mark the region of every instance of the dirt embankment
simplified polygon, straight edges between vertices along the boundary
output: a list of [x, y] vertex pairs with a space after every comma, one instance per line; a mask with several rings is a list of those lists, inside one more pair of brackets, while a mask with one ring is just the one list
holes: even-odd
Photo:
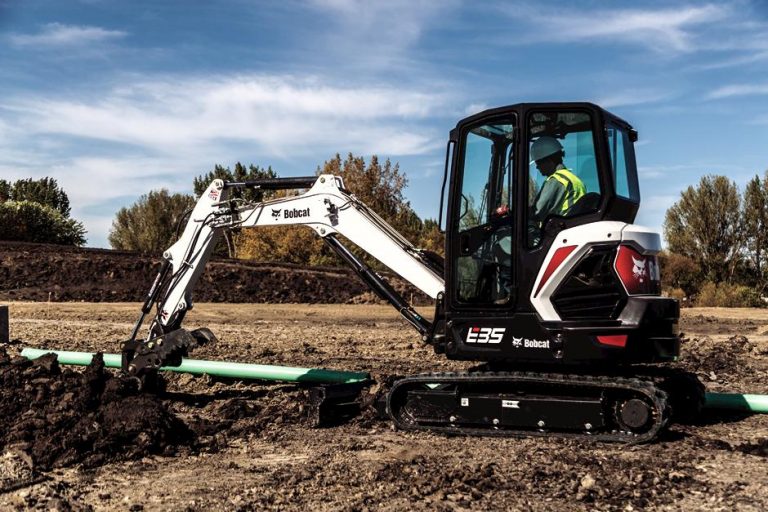
[[105, 371], [103, 361], [100, 356], [83, 372], [60, 368], [54, 355], [50, 354], [34, 361], [19, 357], [13, 359], [0, 347], [0, 414], [4, 418], [0, 425], [0, 445], [28, 454], [35, 470], [43, 470], [80, 463], [87, 467], [99, 465], [113, 458], [135, 458], [151, 454], [173, 454], [175, 446], [189, 444], [193, 437], [188, 428], [164, 407], [155, 394], [139, 393], [136, 380], [119, 377]]
[[[132, 252], [13, 242], [0, 242], [0, 300], [115, 302], [143, 301], [159, 268], [160, 259]], [[319, 267], [305, 267], [287, 264], [257, 263], [240, 260], [219, 259], [210, 261], [193, 294], [195, 302], [268, 303], [375, 303], [377, 299], [351, 270], [343, 268]], [[400, 279], [385, 274], [397, 290], [416, 304], [427, 304], [430, 299]]]

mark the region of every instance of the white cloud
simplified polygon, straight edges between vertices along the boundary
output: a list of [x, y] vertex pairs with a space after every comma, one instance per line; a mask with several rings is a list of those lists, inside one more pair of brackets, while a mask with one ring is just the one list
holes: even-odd
[[357, 74], [362, 69], [384, 69], [390, 73], [397, 69], [408, 69], [419, 75], [424, 75], [426, 62], [415, 62], [410, 51], [419, 41], [431, 25], [445, 18], [448, 13], [460, 4], [460, 0], [305, 0], [309, 7], [329, 18], [330, 29], [325, 31], [315, 43], [322, 48], [321, 54], [334, 54], [337, 66], [351, 66]]
[[655, 103], [669, 99], [674, 95], [670, 92], [650, 90], [634, 89], [628, 89], [623, 91], [600, 97], [594, 102], [605, 108], [613, 108], [625, 106], [642, 105], [642, 104]]
[[642, 208], [649, 211], [665, 211], [680, 199], [680, 195], [671, 195], [652, 195], [648, 197], [643, 197], [642, 202]]
[[[51, 164], [47, 174], [57, 179], [66, 191], [72, 203], [84, 207], [109, 201], [115, 198], [127, 196], [138, 196], [156, 188], [175, 188], [175, 176], [184, 171], [188, 161], [181, 157], [176, 164], [169, 158], [123, 157], [96, 157], [82, 156], [57, 164]], [[192, 176], [187, 181], [191, 182]]]
[[471, 103], [467, 107], [463, 109], [463, 115], [467, 116], [475, 114], [481, 112], [490, 108], [486, 103]]
[[110, 211], [110, 202], [134, 197], [160, 187], [188, 191], [191, 179], [217, 162], [227, 164], [244, 155], [258, 155], [258, 164], [316, 161], [338, 152], [393, 157], [427, 154], [444, 146], [444, 132], [429, 125], [434, 116], [444, 116], [455, 102], [451, 97], [426, 90], [392, 87], [335, 85], [313, 77], [249, 75], [216, 80], [178, 76], [161, 80], [144, 80], [76, 99], [29, 95], [0, 98], [0, 175], [8, 178], [53, 176], [69, 194], [75, 218], [85, 219], [90, 244], [105, 245], [106, 229], [115, 211]]
[[375, 37], [393, 41], [399, 40], [407, 44], [412, 42], [420, 36], [424, 27], [434, 15], [444, 11], [458, 4], [457, 0], [389, 0], [385, 2], [370, 0], [309, 0], [309, 4], [319, 9], [341, 17], [340, 21], [349, 28], [356, 27], [356, 31], [367, 34], [371, 40], [370, 29], [377, 29]]
[[693, 66], [693, 69], [706, 71], [734, 67], [746, 66], [768, 60], [768, 51], [757, 51], [756, 53], [740, 54], [733, 57], [699, 65]]
[[564, 42], [599, 40], [621, 41], [645, 46], [659, 52], [687, 52], [695, 50], [694, 35], [692, 29], [697, 26], [710, 24], [726, 18], [731, 14], [727, 6], [712, 4], [699, 6], [688, 6], [659, 9], [606, 9], [587, 12], [560, 8], [545, 10], [539, 7], [534, 8], [517, 6], [504, 9], [510, 16], [523, 19], [536, 25], [536, 30], [525, 35], [525, 40], [529, 42], [555, 41]]
[[13, 34], [9, 36], [9, 40], [13, 45], [26, 47], [33, 46], [73, 46], [91, 44], [124, 37], [128, 34], [124, 31], [114, 30], [109, 30], [98, 27], [88, 26], [80, 26], [68, 25], [57, 23], [50, 23], [43, 26], [41, 32], [34, 34]]
[[262, 76], [246, 76], [217, 81], [206, 79], [187, 79], [147, 82], [106, 92], [98, 101], [55, 100], [29, 97], [6, 101], [4, 108], [14, 112], [17, 121], [28, 133], [65, 135], [130, 144], [159, 153], [176, 154], [180, 151], [202, 152], [221, 145], [222, 141], [251, 142], [268, 154], [283, 155], [293, 151], [310, 152], [319, 147], [347, 148], [354, 151], [395, 155], [419, 154], [428, 151], [430, 135], [413, 130], [414, 123], [446, 108], [449, 97], [415, 90], [380, 87], [349, 87], [324, 84], [314, 78]]
[[761, 84], [734, 84], [721, 87], [710, 92], [706, 97], [710, 99], [719, 99], [740, 96], [763, 95], [768, 95], [768, 83], [763, 83]]

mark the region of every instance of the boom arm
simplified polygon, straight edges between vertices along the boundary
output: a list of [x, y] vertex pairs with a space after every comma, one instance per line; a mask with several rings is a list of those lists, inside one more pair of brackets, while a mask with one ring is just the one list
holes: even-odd
[[[148, 296], [129, 343], [134, 342], [144, 318], [156, 302], [158, 312], [147, 337], [147, 341], [179, 329], [185, 313], [192, 307], [192, 291], [224, 229], [264, 226], [305, 225], [311, 228], [371, 286], [377, 294], [392, 303], [424, 336], [432, 325], [418, 315], [388, 284], [343, 246], [337, 235], [341, 234], [432, 298], [437, 298], [445, 290], [441, 271], [422, 251], [417, 249], [373, 211], [344, 189], [342, 178], [331, 175], [321, 175], [315, 178], [288, 178], [236, 183], [214, 180], [199, 199], [180, 238], [163, 254], [165, 261]], [[309, 190], [300, 195], [247, 204], [228, 199], [231, 189], [247, 187], [270, 189], [302, 188], [311, 185]]]

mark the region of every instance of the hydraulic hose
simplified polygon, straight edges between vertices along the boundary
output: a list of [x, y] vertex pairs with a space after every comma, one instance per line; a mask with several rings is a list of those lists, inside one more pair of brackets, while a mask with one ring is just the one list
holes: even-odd
[[[220, 361], [214, 361], [190, 359], [183, 359], [180, 366], [161, 367], [161, 371], [166, 371], [199, 375], [206, 374], [214, 376], [242, 379], [319, 383], [351, 383], [367, 381], [371, 378], [368, 373], [294, 367], [277, 366]], [[33, 360], [47, 354], [52, 353], [56, 355], [60, 364], [88, 366], [95, 354], [87, 352], [78, 352], [42, 349], [24, 348], [21, 353], [22, 356]], [[105, 366], [112, 368], [121, 368], [121, 355], [104, 353], [103, 357]]]

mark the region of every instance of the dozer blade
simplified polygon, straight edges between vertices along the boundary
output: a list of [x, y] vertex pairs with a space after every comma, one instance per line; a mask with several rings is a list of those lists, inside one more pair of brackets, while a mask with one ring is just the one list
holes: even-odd
[[310, 425], [314, 427], [322, 427], [339, 425], [360, 414], [361, 410], [361, 391], [372, 384], [370, 380], [360, 382], [336, 384], [322, 384], [309, 389], [309, 410], [308, 414]]
[[128, 374], [138, 376], [165, 366], [179, 366], [183, 357], [187, 356], [190, 350], [208, 343], [217, 341], [215, 336], [208, 328], [200, 328], [193, 331], [188, 331], [184, 329], [178, 329], [146, 341], [135, 341], [131, 340], [124, 343], [122, 349], [122, 370]]

